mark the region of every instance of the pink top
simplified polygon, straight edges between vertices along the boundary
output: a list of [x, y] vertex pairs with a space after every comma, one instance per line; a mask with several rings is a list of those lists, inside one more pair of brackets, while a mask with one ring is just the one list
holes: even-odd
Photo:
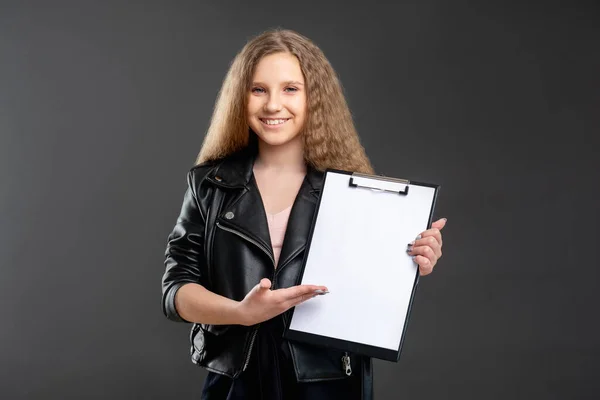
[[271, 214], [267, 213], [267, 219], [269, 227], [271, 242], [273, 247], [273, 251], [275, 258], [275, 265], [278, 265], [280, 255], [287, 226], [288, 221], [292, 206], [289, 207], [275, 214]]

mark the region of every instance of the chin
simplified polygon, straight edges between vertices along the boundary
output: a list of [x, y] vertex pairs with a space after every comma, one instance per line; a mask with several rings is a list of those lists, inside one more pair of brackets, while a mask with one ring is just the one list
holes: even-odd
[[291, 140], [271, 140], [267, 141], [262, 141], [269, 146], [274, 147], [281, 147], [289, 144], [294, 141]]
[[256, 132], [257, 136], [259, 140], [270, 146], [279, 146], [287, 144], [299, 140], [300, 136], [298, 133], [294, 134], [287, 134], [282, 132], [278, 133], [264, 132]]

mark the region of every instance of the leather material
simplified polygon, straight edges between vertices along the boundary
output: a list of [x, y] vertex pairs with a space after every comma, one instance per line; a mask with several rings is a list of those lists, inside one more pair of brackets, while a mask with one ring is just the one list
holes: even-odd
[[[190, 282], [198, 283], [215, 293], [240, 302], [263, 277], [272, 280], [272, 289], [285, 288], [298, 284], [305, 250], [314, 213], [322, 187], [323, 173], [309, 167], [291, 210], [278, 267], [274, 268], [273, 254], [265, 210], [252, 170], [256, 154], [253, 150], [247, 149], [217, 162], [201, 164], [191, 169], [187, 176], [188, 185], [177, 222], [168, 238], [165, 259], [166, 268], [162, 281], [162, 303], [164, 315], [171, 320], [185, 322], [177, 312], [174, 303], [175, 292], [183, 285]], [[208, 370], [235, 378], [245, 369], [258, 326], [193, 324], [190, 334], [192, 361]], [[297, 379], [304, 382], [348, 378], [341, 363], [344, 352], [300, 343], [288, 342]], [[353, 374], [363, 374], [363, 378], [370, 379], [371, 359], [350, 354]], [[282, 317], [284, 324], [289, 323], [290, 309]], [[370, 375], [364, 378], [365, 371]]]

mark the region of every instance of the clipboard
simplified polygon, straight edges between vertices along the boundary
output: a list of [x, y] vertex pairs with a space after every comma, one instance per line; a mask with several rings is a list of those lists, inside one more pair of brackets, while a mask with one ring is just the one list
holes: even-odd
[[421, 232], [431, 227], [434, 209], [440, 185], [331, 169], [327, 169], [324, 176], [323, 187], [313, 219], [298, 284], [314, 284], [327, 286], [330, 293], [315, 297], [294, 307], [284, 333], [286, 339], [340, 350], [395, 362], [399, 360], [419, 278], [418, 266], [406, 252], [407, 246]]

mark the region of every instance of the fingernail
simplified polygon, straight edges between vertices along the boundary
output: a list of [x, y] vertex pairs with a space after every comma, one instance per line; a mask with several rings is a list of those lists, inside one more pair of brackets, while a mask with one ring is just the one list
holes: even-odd
[[447, 222], [447, 218], [441, 218], [446, 222]]
[[318, 289], [314, 291], [315, 295], [323, 295], [329, 293], [328, 291], [325, 291]]
[[413, 262], [416, 262], [416, 256], [412, 256], [411, 259], [412, 257]]
[[408, 246], [410, 247], [414, 245], [415, 243], [415, 241], [413, 241], [409, 243]]
[[419, 234], [416, 239], [417, 240], [421, 239], [421, 235]]
[[412, 248], [408, 247], [410, 248], [406, 249], [406, 252], [409, 253], [412, 251]]

